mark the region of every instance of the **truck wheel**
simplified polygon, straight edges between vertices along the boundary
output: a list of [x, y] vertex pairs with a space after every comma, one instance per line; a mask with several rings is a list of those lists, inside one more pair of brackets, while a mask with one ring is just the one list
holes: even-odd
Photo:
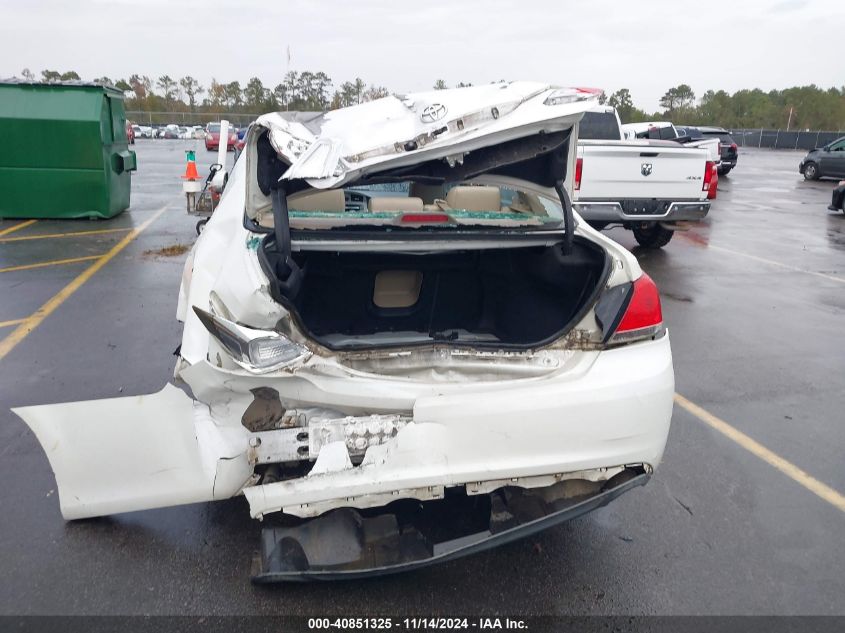
[[804, 173], [803, 173], [805, 180], [811, 181], [812, 180], [817, 180], [819, 176], [818, 171], [817, 165], [813, 162], [807, 162], [804, 167]]
[[639, 245], [645, 248], [656, 249], [665, 246], [673, 237], [674, 231], [665, 228], [659, 224], [653, 224], [644, 228], [636, 227], [632, 229], [635, 238]]

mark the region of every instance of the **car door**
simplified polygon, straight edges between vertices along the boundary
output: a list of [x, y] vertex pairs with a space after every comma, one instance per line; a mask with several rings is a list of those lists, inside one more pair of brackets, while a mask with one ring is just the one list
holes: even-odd
[[820, 159], [821, 176], [831, 176], [840, 177], [845, 176], [845, 137], [831, 144], [826, 151], [822, 152]]

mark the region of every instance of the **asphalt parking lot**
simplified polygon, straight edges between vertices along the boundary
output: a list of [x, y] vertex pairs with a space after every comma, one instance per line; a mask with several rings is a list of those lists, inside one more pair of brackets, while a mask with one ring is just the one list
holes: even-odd
[[834, 182], [804, 182], [796, 171], [800, 153], [741, 149], [738, 169], [720, 180], [718, 199], [707, 220], [658, 251], [639, 251], [631, 234], [616, 228], [609, 234], [635, 252], [662, 292], [664, 316], [671, 332], [678, 394], [665, 460], [648, 485], [587, 516], [506, 547], [414, 573], [366, 581], [260, 587], [249, 584], [250, 558], [258, 543], [260, 524], [249, 519], [245, 499], [157, 510], [65, 524], [60, 515], [53, 476], [37, 440], [9, 407], [140, 394], [159, 390], [171, 376], [181, 329], [174, 316], [185, 248], [193, 244], [195, 219], [185, 213], [179, 178], [184, 169], [184, 149], [195, 144], [201, 173], [214, 157], [197, 142], [139, 140], [131, 210], [110, 221], [0, 221], [0, 480], [0, 565], [5, 571], [0, 590], [0, 614], [551, 614], [845, 614], [845, 459], [845, 389], [845, 351], [841, 335], [845, 313], [845, 215], [826, 211]]

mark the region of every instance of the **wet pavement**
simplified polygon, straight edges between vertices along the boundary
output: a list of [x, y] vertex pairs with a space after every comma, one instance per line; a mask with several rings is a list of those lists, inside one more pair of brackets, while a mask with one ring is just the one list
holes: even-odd
[[[0, 541], [0, 614], [523, 614], [845, 614], [845, 513], [676, 405], [666, 456], [651, 482], [594, 513], [515, 544], [420, 572], [366, 581], [260, 587], [249, 584], [250, 559], [258, 543], [260, 524], [249, 519], [244, 499], [149, 511], [65, 524], [60, 515], [53, 477], [37, 441], [9, 407], [147, 393], [159, 390], [170, 378], [181, 329], [174, 317], [183, 257], [161, 255], [159, 249], [193, 243], [195, 218], [186, 215], [179, 187], [187, 142], [140, 140], [130, 211], [110, 221], [38, 222], [0, 236], [0, 338], [15, 330], [14, 321], [28, 317], [91, 264], [93, 259], [32, 269], [4, 269], [103, 254], [162, 207], [168, 209], [0, 360]], [[608, 233], [631, 249], [659, 285], [673, 346], [678, 393], [735, 427], [795, 466], [841, 493], [845, 492], [845, 389], [845, 349], [841, 336], [845, 311], [845, 214], [826, 211], [835, 182], [804, 183], [796, 169], [801, 153], [744, 150], [737, 169], [720, 181], [718, 199], [705, 223], [676, 238], [662, 251], [637, 251], [632, 234], [616, 228]], [[114, 232], [28, 240], [21, 237], [110, 229]], [[202, 173], [215, 156], [200, 148], [197, 155]], [[0, 220], [0, 234], [20, 222]]]

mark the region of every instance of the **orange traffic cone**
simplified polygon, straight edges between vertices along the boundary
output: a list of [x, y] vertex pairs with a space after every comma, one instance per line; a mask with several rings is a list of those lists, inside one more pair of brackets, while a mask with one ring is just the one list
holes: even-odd
[[186, 156], [187, 160], [186, 171], [182, 178], [186, 180], [198, 180], [199, 178], [195, 161], [195, 152], [191, 150], [186, 152]]

